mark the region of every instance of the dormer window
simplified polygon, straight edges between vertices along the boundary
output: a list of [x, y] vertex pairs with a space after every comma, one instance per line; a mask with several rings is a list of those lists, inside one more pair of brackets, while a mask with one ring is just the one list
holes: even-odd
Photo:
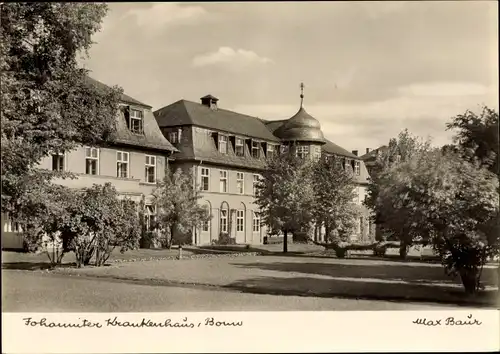
[[138, 134], [142, 134], [143, 132], [143, 111], [135, 109], [130, 109], [129, 120], [130, 118], [129, 125], [129, 129], [134, 133]]
[[354, 164], [354, 171], [355, 175], [359, 176], [360, 174], [360, 161], [355, 161]]
[[252, 149], [252, 157], [256, 158], [260, 158], [260, 143], [256, 141], [252, 141], [251, 145]]
[[227, 149], [228, 141], [228, 137], [224, 135], [219, 135], [218, 141], [219, 143], [218, 149], [220, 153], [225, 154], [229, 153], [228, 152], [228, 147]]
[[179, 142], [179, 136], [178, 132], [174, 131], [176, 132], [169, 132], [168, 135], [168, 139], [171, 144], [175, 144]]
[[347, 158], [346, 158], [344, 162], [344, 170], [349, 172], [353, 172], [352, 160]]
[[236, 156], [244, 156], [244, 140], [236, 137], [235, 140], [235, 152]]
[[270, 144], [268, 144], [267, 147], [267, 157], [270, 158], [274, 155], [275, 151], [274, 150], [274, 145]]

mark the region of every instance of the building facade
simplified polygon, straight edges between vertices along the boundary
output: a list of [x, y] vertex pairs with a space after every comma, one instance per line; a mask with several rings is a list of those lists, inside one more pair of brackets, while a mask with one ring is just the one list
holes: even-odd
[[[116, 118], [116, 137], [113, 144], [98, 146], [81, 146], [74, 150], [63, 154], [54, 154], [43, 159], [39, 163], [38, 168], [71, 172], [78, 178], [74, 179], [54, 179], [55, 183], [78, 189], [90, 187], [94, 184], [104, 184], [109, 181], [117, 190], [121, 196], [137, 201], [144, 199], [146, 206], [147, 221], [154, 217], [155, 209], [151, 200], [151, 195], [157, 181], [163, 179], [169, 159], [176, 150], [162, 134], [156, 122], [152, 111], [152, 107], [138, 101], [127, 95], [123, 94]], [[23, 249], [22, 228], [11, 220], [7, 215], [2, 215], [2, 249]], [[89, 84], [100, 86], [104, 84], [89, 78]]]
[[[365, 241], [373, 238], [374, 232], [370, 211], [362, 204], [365, 198], [369, 175], [362, 159], [325, 138], [318, 120], [308, 114], [301, 103], [299, 111], [289, 119], [277, 121], [266, 120], [222, 109], [216, 97], [208, 95], [201, 98], [199, 103], [186, 100], [180, 100], [153, 112], [163, 134], [178, 151], [174, 155], [173, 168], [181, 168], [192, 173], [195, 184], [202, 190], [202, 202], [208, 209], [213, 218], [200, 229], [193, 231], [193, 244], [202, 245], [216, 242], [222, 234], [227, 234], [241, 244], [261, 244], [267, 233], [266, 227], [260, 225], [257, 206], [254, 200], [255, 186], [265, 165], [266, 160], [277, 153], [288, 152], [304, 158], [319, 158], [323, 156], [336, 156], [341, 158], [343, 168], [352, 171], [356, 184], [356, 195], [355, 202], [361, 210], [357, 232], [352, 236], [352, 240]], [[324, 229], [316, 229], [314, 235], [317, 241], [324, 241]]]
[[[291, 153], [304, 158], [319, 158], [323, 156], [337, 156], [342, 160], [342, 168], [352, 171], [356, 185], [356, 202], [362, 212], [358, 222], [358, 230], [351, 238], [361, 241], [371, 239], [374, 233], [368, 209], [363, 206], [369, 175], [362, 159], [325, 138], [318, 120], [308, 114], [302, 104], [302, 94], [300, 109], [291, 118], [277, 121], [258, 118], [220, 108], [217, 97], [209, 95], [202, 97], [199, 103], [182, 99], [152, 113], [152, 107], [123, 94], [116, 118], [117, 136], [112, 144], [97, 146], [81, 146], [70, 152], [49, 156], [40, 161], [39, 168], [72, 172], [77, 179], [59, 179], [54, 182], [73, 188], [85, 188], [97, 184], [112, 183], [121, 195], [136, 201], [144, 200], [146, 207], [146, 224], [155, 217], [156, 210], [151, 197], [157, 181], [162, 180], [169, 165], [174, 169], [180, 168], [193, 175], [193, 185], [201, 190], [203, 203], [213, 218], [201, 227], [192, 231], [191, 238], [194, 245], [213, 244], [223, 235], [231, 237], [239, 244], [262, 244], [267, 233], [266, 227], [261, 224], [254, 198], [256, 185], [265, 166], [266, 160], [279, 153]], [[2, 215], [2, 249], [23, 248], [23, 243], [19, 226], [12, 222], [6, 215]], [[324, 229], [316, 228], [314, 238], [318, 241], [324, 241]], [[92, 85], [104, 85], [97, 81], [89, 79]]]

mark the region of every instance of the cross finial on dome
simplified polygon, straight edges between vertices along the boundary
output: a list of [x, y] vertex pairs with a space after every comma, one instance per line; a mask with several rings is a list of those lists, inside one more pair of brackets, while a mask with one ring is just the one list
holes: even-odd
[[300, 106], [302, 109], [303, 103], [304, 93], [303, 95], [304, 87], [305, 87], [303, 82], [301, 82], [300, 86], [301, 92], [300, 99], [301, 97], [301, 102]]

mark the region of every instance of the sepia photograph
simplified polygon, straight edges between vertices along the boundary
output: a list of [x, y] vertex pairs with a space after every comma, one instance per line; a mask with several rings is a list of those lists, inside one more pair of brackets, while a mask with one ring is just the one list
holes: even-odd
[[[56, 2], [2, 3], [0, 41], [2, 314], [52, 313], [61, 315], [73, 313], [168, 313], [287, 311], [381, 311], [465, 311], [463, 316], [434, 320], [430, 316], [411, 319], [415, 325], [479, 326], [482, 320], [466, 311], [498, 310], [500, 273], [498, 2], [492, 1], [362, 1], [284, 2], [126, 2], [94, 3]], [[190, 327], [188, 319], [131, 322], [111, 314], [101, 321], [112, 327]], [[89, 319], [75, 319], [72, 326], [46, 317], [22, 315], [23, 327], [100, 327]], [[200, 323], [214, 327], [240, 326], [237, 318], [225, 321], [207, 315]]]

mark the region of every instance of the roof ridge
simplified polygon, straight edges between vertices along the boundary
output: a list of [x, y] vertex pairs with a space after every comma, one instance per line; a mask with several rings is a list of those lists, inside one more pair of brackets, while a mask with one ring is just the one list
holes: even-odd
[[[217, 110], [219, 111], [223, 111], [235, 114], [252, 118], [263, 121], [263, 118], [258, 117], [243, 113], [237, 112], [236, 111], [218, 107]], [[181, 99], [181, 101], [183, 101], [198, 105], [199, 106], [204, 106], [204, 105], [198, 102], [193, 101], [185, 99]]]

